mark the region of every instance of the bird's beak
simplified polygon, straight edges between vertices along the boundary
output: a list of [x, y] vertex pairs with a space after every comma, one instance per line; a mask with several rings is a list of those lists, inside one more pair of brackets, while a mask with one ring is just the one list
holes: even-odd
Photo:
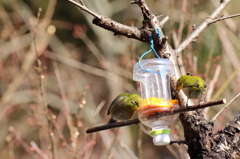
[[138, 103], [137, 102], [137, 106], [140, 107]]
[[200, 86], [200, 90], [201, 92], [205, 92], [206, 91], [205, 88], [201, 87]]

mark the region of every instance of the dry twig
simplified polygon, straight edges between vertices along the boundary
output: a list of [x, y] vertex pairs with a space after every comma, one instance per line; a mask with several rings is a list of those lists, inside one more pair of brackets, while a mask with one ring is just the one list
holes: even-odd
[[235, 97], [231, 99], [231, 101], [227, 104], [214, 116], [211, 121], [214, 122], [216, 119], [227, 107], [240, 96], [240, 93], [238, 93]]
[[210, 24], [215, 23], [219, 21], [220, 21], [232, 18], [239, 17], [240, 15], [240, 14], [233, 14], [235, 15], [231, 15], [229, 16], [223, 17], [216, 19], [211, 22], [210, 23]]

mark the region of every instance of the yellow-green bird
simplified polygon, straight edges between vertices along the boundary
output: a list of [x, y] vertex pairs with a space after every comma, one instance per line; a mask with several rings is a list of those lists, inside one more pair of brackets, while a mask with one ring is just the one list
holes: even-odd
[[182, 89], [185, 95], [188, 97], [186, 106], [188, 106], [188, 99], [198, 99], [202, 98], [206, 91], [207, 87], [207, 83], [201, 78], [196, 76], [188, 75], [184, 75], [180, 77], [177, 82], [177, 91], [180, 91]]
[[110, 114], [111, 117], [107, 125], [111, 123], [115, 123], [118, 120], [125, 121], [125, 122], [132, 117], [134, 113], [140, 106], [142, 102], [142, 98], [138, 95], [136, 94], [125, 93], [118, 95], [111, 104], [108, 110], [107, 116], [108, 115]]

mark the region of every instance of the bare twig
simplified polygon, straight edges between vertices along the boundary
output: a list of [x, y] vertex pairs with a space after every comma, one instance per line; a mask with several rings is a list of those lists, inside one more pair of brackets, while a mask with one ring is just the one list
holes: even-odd
[[38, 154], [44, 159], [49, 159], [49, 158], [38, 146], [38, 145], [33, 141], [30, 142], [31, 145]]
[[107, 150], [106, 155], [107, 153], [107, 158], [110, 158], [111, 156], [111, 151], [112, 149], [115, 145], [117, 141], [119, 134], [119, 132], [120, 128], [118, 128], [116, 132], [115, 133], [115, 134], [112, 145], [110, 145], [110, 146]]
[[184, 21], [185, 23], [184, 19], [185, 21], [184, 17], [185, 19], [185, 15], [183, 11], [187, 9], [187, 0], [183, 0], [182, 3], [182, 10], [181, 8], [182, 11], [180, 17], [180, 22], [178, 32], [177, 38], [178, 42], [180, 42], [182, 38], [183, 31], [184, 27]]
[[[144, 27], [143, 27], [139, 29], [135, 27], [124, 25], [113, 20], [105, 16], [96, 14], [82, 4], [79, 4], [72, 0], [67, 0], [72, 3], [84, 11], [94, 16], [95, 17], [92, 22], [96, 25], [107, 30], [114, 32], [114, 35], [121, 35], [138, 40], [144, 42], [149, 42], [150, 38], [150, 32]], [[156, 16], [153, 15], [148, 8], [145, 2], [143, 1], [135, 1], [137, 5], [138, 4], [142, 10], [144, 17], [145, 20], [149, 20], [153, 19], [155, 21], [151, 24], [153, 29], [157, 27], [158, 29], [160, 26]], [[157, 35], [157, 31], [154, 30], [154, 35]], [[155, 26], [155, 27], [152, 26], [156, 25]]]
[[213, 78], [208, 85], [208, 89], [206, 97], [206, 101], [210, 100], [210, 98], [213, 92], [214, 88], [214, 86], [219, 78], [220, 73], [221, 69], [221, 66], [219, 65], [217, 65]]
[[175, 49], [175, 53], [178, 55], [193, 41], [198, 37], [201, 32], [211, 24], [211, 22], [219, 16], [221, 12], [231, 0], [225, 0], [225, 1], [221, 3], [209, 17], [198, 27], [196, 29]]
[[216, 19], [211, 22], [210, 23], [210, 24], [215, 23], [219, 21], [225, 20], [231, 18], [239, 17], [240, 15], [240, 14], [233, 14], [235, 15], [226, 16], [228, 17], [223, 17]]
[[144, 42], [149, 42], [150, 38], [150, 32], [144, 29], [139, 29], [135, 27], [124, 25], [113, 20], [107, 17], [103, 16], [100, 18], [94, 18], [92, 22], [96, 25], [110, 31], [114, 32], [114, 35], [121, 35], [125, 36], [129, 38], [131, 38]]
[[152, 15], [151, 11], [150, 10], [147, 6], [144, 0], [135, 0], [131, 2], [131, 4], [135, 4], [139, 5], [140, 9], [141, 8], [144, 19], [145, 20], [151, 20], [153, 18]]
[[54, 14], [57, 1], [58, 0], [51, 0], [50, 2], [49, 0], [49, 5], [48, 6], [44, 17], [42, 22], [42, 26], [43, 24], [45, 28], [46, 27], [49, 25], [50, 25], [53, 14]]
[[[165, 116], [172, 115], [189, 111], [193, 111], [195, 110], [204, 108], [221, 104], [225, 104], [227, 100], [223, 99], [221, 100], [212, 101], [201, 104], [194, 105], [189, 107], [180, 108], [178, 109], [174, 109], [162, 112], [162, 116]], [[134, 124], [136, 124], [140, 123], [139, 119], [137, 118], [138, 119], [129, 120], [125, 122], [118, 122], [106, 125], [103, 125], [87, 129], [86, 132], [87, 133], [91, 133], [108, 129], [119, 127], [126, 126]]]
[[[61, 129], [59, 128], [60, 126], [58, 124], [56, 120], [56, 116], [54, 115], [52, 115], [52, 119], [53, 118], [51, 121], [53, 125], [55, 128], [56, 133], [53, 134], [59, 134], [58, 135], [62, 141], [63, 143], [67, 144], [68, 143], [66, 139], [62, 133]], [[70, 149], [70, 147], [68, 145], [64, 146], [68, 149]], [[56, 135], [55, 135], [55, 139], [58, 143], [59, 142], [61, 141], [57, 141], [60, 139], [56, 139]], [[60, 115], [58, 116], [61, 116], [61, 112]], [[65, 149], [64, 149], [65, 151], [67, 150]]]
[[[230, 37], [229, 34], [230, 33], [226, 28], [221, 25], [217, 25], [217, 28], [219, 39], [220, 40], [222, 44], [222, 48], [228, 58], [229, 61], [234, 69], [234, 70], [238, 70], [240, 67], [239, 59], [237, 50], [234, 48], [236, 48], [234, 42], [232, 41], [236, 41], [235, 40], [228, 38]], [[240, 80], [240, 74], [237, 74], [237, 80]], [[225, 62], [225, 59], [224, 60]]]
[[160, 28], [162, 28], [165, 23], [169, 20], [169, 17], [167, 16], [162, 20], [161, 20], [160, 24], [159, 22]]
[[228, 104], [227, 104], [214, 116], [211, 121], [214, 122], [216, 119], [227, 107], [240, 96], [240, 93], [239, 93], [233, 98], [232, 99]]
[[[53, 59], [60, 62], [64, 63], [73, 67], [97, 76], [103, 77], [107, 79], [111, 80], [115, 82], [118, 82], [120, 78], [123, 82], [124, 80], [125, 79], [116, 74], [109, 71], [100, 69], [80, 62], [70, 58], [66, 56], [64, 56], [60, 54], [54, 54], [50, 52], [48, 54], [44, 54], [44, 56], [49, 57], [47, 58]], [[134, 90], [134, 88], [131, 84], [127, 83], [122, 84], [120, 83], [122, 86], [124, 88], [130, 92], [133, 90]]]
[[[137, 146], [139, 155], [139, 159], [142, 159], [143, 154], [142, 156], [143, 153], [142, 144], [142, 138], [143, 134], [142, 130], [139, 130], [142, 128], [139, 128], [138, 138], [137, 142]], [[140, 126], [142, 126], [141, 123]]]
[[170, 145], [166, 145], [166, 147], [171, 153], [175, 158], [179, 158], [179, 156], [176, 152], [175, 153], [176, 149], [174, 150], [171, 145], [172, 144], [177, 142], [179, 145], [181, 141], [170, 141]]
[[[75, 127], [73, 123], [73, 120], [70, 114], [70, 107], [65, 91], [63, 84], [62, 79], [60, 75], [60, 72], [56, 61], [54, 61], [53, 64], [55, 71], [56, 78], [57, 80], [61, 95], [64, 105], [64, 109], [67, 122], [67, 123], [70, 133], [72, 141], [73, 144], [75, 142], [74, 138], [75, 140]], [[76, 148], [75, 146], [74, 149]]]
[[30, 150], [30, 147], [21, 137], [15, 130], [14, 127], [10, 126], [9, 129], [9, 130], [13, 135], [21, 146], [34, 158], [36, 157], [35, 153]]
[[[13, 95], [18, 88], [22, 83], [22, 81], [25, 77], [27, 73], [32, 67], [32, 66], [36, 59], [36, 55], [34, 49], [34, 43], [32, 43], [30, 48], [28, 52], [25, 54], [25, 58], [22, 64], [20, 72], [19, 72], [8, 86], [7, 90], [4, 93], [0, 100], [0, 111], [1, 109], [0, 120], [1, 120], [4, 115], [3, 114], [4, 111], [2, 111], [8, 107], [7, 103], [8, 104], [9, 103]], [[49, 42], [50, 38], [54, 33], [45, 32], [45, 33], [41, 35], [37, 38], [37, 42], [40, 38], [42, 42], [38, 45], [38, 53], [40, 54], [44, 51], [47, 46]], [[44, 28], [41, 29], [45, 30]]]
[[149, 135], [149, 133], [150, 131], [146, 128], [145, 127], [143, 124], [140, 124], [139, 127], [142, 132], [148, 135]]
[[122, 148], [126, 150], [129, 155], [130, 155], [132, 159], [139, 159], [127, 145], [120, 140], [118, 138], [118, 142]]
[[218, 36], [217, 35], [217, 31], [215, 31], [214, 36], [213, 36], [211, 41], [211, 45], [208, 55], [208, 61], [206, 65], [205, 74], [208, 75], [210, 70], [211, 70], [212, 66], [212, 62], [211, 58], [213, 58], [213, 55], [216, 44], [216, 41]]
[[92, 11], [85, 6], [81, 0], [80, 3], [80, 4], [76, 2], [73, 0], [67, 0], [72, 3], [84, 11], [97, 18], [101, 19], [101, 15], [98, 14]]
[[[40, 141], [42, 141], [42, 151], [45, 151], [46, 155], [49, 156], [51, 152], [50, 153], [49, 148], [46, 147], [50, 144], [48, 133], [43, 133], [44, 131], [42, 128], [42, 127], [48, 129], [49, 127], [49, 131], [51, 131], [49, 126], [50, 120], [51, 118], [47, 115], [49, 115], [47, 112], [47, 104], [45, 91], [43, 83], [43, 79], [46, 77], [42, 74], [42, 63], [39, 57], [38, 48], [37, 36], [38, 36], [40, 30], [38, 30], [39, 26], [39, 22], [41, 14], [42, 8], [39, 8], [36, 20], [35, 30], [33, 38], [34, 47], [36, 56], [36, 63], [35, 70], [38, 76], [39, 81], [38, 81], [40, 93], [40, 96], [42, 100], [42, 104], [41, 104], [36, 108], [38, 108], [36, 112], [38, 113], [40, 112], [45, 112], [43, 115], [39, 114], [38, 114], [39, 118], [39, 122], [41, 122], [40, 130], [39, 130], [41, 135], [40, 136]], [[50, 143], [52, 144], [50, 145], [55, 146], [55, 143], [53, 142]], [[54, 148], [53, 150], [51, 146], [51, 150], [54, 151]], [[36, 115], [35, 113], [34, 115]], [[54, 152], [53, 153], [54, 155]]]
[[85, 42], [85, 44], [92, 53], [97, 59], [99, 62], [104, 61], [106, 61], [106, 59], [101, 53], [101, 52], [91, 39], [90, 39], [82, 28], [81, 26], [77, 25], [75, 25], [74, 28], [75, 28], [75, 32], [79, 32], [77, 36], [81, 39], [84, 44]]
[[[232, 20], [234, 19], [228, 19], [226, 23], [225, 23], [231, 31], [236, 32], [237, 30], [237, 26], [238, 28], [237, 24]], [[210, 1], [215, 8], [218, 7], [219, 3], [218, 1], [214, 0], [210, 0]], [[228, 12], [230, 11], [224, 10], [222, 11], [222, 15], [229, 16], [229, 13]]]

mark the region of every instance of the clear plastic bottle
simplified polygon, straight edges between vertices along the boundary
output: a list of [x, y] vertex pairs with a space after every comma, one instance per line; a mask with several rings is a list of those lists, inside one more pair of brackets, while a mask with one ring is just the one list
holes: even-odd
[[[143, 99], [143, 103], [142, 103], [138, 112], [138, 116], [141, 123], [153, 129], [150, 134], [153, 138], [153, 143], [156, 145], [166, 145], [170, 143], [170, 137], [171, 131], [167, 126], [175, 121], [178, 116], [179, 115], [164, 116], [164, 111], [176, 108], [178, 108], [178, 100], [172, 100], [171, 96], [170, 81], [170, 77], [175, 74], [173, 65], [171, 61], [166, 59], [155, 58], [153, 59], [149, 59], [141, 61], [142, 68], [139, 67], [138, 63], [134, 65], [133, 72], [133, 80], [140, 82], [141, 91], [141, 95]], [[145, 70], [141, 69], [144, 68]]]

